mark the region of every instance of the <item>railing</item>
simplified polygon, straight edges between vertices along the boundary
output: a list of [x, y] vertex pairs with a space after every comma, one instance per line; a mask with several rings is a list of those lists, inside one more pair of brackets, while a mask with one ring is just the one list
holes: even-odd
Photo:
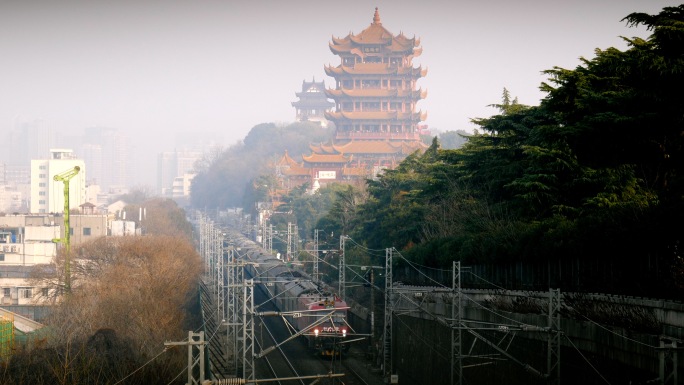
[[402, 133], [380, 132], [338, 132], [335, 139], [368, 139], [387, 140], [385, 139], [394, 140], [420, 140], [420, 133]]

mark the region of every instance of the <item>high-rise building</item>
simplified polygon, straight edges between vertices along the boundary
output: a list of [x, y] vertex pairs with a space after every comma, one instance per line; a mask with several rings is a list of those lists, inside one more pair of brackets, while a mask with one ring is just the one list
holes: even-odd
[[124, 191], [129, 187], [131, 171], [131, 167], [129, 159], [129, 143], [128, 138], [120, 133], [115, 128], [101, 127], [90, 127], [85, 129], [85, 133], [81, 150], [83, 158], [89, 166], [89, 181], [94, 181], [101, 186], [102, 192], [117, 191]]
[[202, 158], [203, 153], [199, 151], [169, 151], [158, 154], [157, 171], [157, 192], [163, 196], [172, 197], [173, 193], [174, 182], [176, 178], [189, 174], [195, 175], [194, 167], [196, 162]]
[[100, 185], [101, 190], [104, 186], [101, 185], [104, 178], [103, 156], [102, 145], [90, 143], [84, 143], [81, 148], [80, 154], [84, 161], [88, 166], [88, 178], [87, 183], [90, 185]]
[[78, 174], [69, 181], [69, 209], [78, 209], [80, 205], [86, 202], [86, 167], [84, 161], [75, 157], [72, 149], [51, 149], [49, 159], [31, 159], [31, 188], [30, 213], [61, 213], [64, 209], [64, 182], [54, 180], [55, 176], [74, 169], [77, 165], [80, 169]]
[[54, 147], [55, 143], [55, 138], [54, 131], [51, 124], [41, 119], [27, 119], [17, 118], [14, 124], [14, 128], [5, 139], [10, 144], [4, 160], [9, 164], [15, 164], [28, 165], [31, 159], [37, 159], [44, 156], [48, 153], [49, 149]]

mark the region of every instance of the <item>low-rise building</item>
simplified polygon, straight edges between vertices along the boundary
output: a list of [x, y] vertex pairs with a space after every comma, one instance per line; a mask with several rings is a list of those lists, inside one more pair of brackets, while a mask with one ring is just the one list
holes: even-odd
[[[64, 238], [64, 215], [48, 214], [30, 214], [28, 215], [8, 215], [0, 216], [0, 306], [29, 318], [39, 321], [44, 318], [47, 311], [48, 299], [54, 297], [48, 285], [41, 285], [36, 278], [36, 273], [56, 268], [52, 264], [62, 245], [53, 241]], [[112, 232], [107, 214], [70, 214], [70, 239], [73, 246], [96, 238], [108, 235]], [[83, 204], [80, 209], [86, 212], [94, 212], [94, 204]], [[135, 223], [131, 221], [128, 228], [132, 228], [130, 235], [135, 235]]]

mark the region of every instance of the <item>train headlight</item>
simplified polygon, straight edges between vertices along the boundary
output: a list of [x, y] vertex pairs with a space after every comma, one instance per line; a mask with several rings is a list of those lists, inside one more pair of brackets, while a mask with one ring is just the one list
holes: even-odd
[[347, 333], [347, 330], [346, 329], [342, 329], [342, 333], [343, 337], [346, 337]]
[[319, 329], [317, 328], [315, 328], [314, 331], [315, 336], [318, 337], [319, 333]]

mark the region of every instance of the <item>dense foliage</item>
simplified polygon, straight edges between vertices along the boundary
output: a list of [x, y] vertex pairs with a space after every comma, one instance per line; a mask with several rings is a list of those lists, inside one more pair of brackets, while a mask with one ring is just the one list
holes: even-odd
[[164, 341], [180, 341], [187, 337], [187, 330], [196, 329], [199, 323], [187, 315], [197, 298], [197, 283], [202, 266], [200, 259], [186, 233], [189, 224], [178, 207], [171, 200], [151, 200], [142, 204], [147, 208], [148, 216], [142, 223], [147, 226], [146, 236], [101, 237], [71, 248], [71, 272], [72, 290], [66, 294], [63, 290], [65, 256], [61, 252], [52, 265], [47, 266], [34, 277], [36, 285], [48, 288], [43, 294], [51, 297], [54, 301], [46, 327], [0, 366], [0, 384], [166, 384], [183, 383], [180, 374], [186, 373], [187, 351], [181, 348], [166, 349]]
[[209, 164], [204, 168], [200, 169], [192, 184], [191, 202], [194, 207], [200, 209], [212, 208], [241, 207], [248, 208], [259, 199], [253, 196], [254, 189], [252, 187], [255, 178], [262, 174], [270, 174], [272, 170], [268, 168], [287, 151], [293, 157], [308, 153], [310, 143], [327, 141], [331, 136], [332, 128], [322, 128], [319, 124], [308, 122], [297, 122], [286, 126], [281, 126], [271, 123], [260, 124], [252, 128], [249, 133], [242, 142], [231, 147], [221, 153]]
[[[653, 33], [649, 39], [625, 39], [630, 46], [625, 52], [616, 49], [596, 50], [596, 58], [586, 59], [574, 70], [554, 68], [546, 72], [550, 78], [541, 88], [548, 93], [539, 106], [530, 107], [518, 104], [505, 89], [499, 115], [474, 121], [482, 128], [459, 150], [444, 150], [436, 140], [427, 152], [410, 156], [399, 167], [368, 183], [369, 200], [359, 205], [350, 235], [365, 242], [371, 248], [396, 247], [416, 261], [428, 265], [448, 267], [454, 259], [470, 263], [546, 263], [573, 259], [609, 267], [615, 281], [624, 286], [635, 280], [657, 282], [665, 288], [684, 289], [681, 222], [684, 217], [684, 94], [684, 5], [664, 8], [658, 15], [632, 14], [624, 19], [630, 25], [644, 25]], [[328, 223], [338, 215], [330, 213]], [[631, 285], [638, 291], [639, 283]]]

